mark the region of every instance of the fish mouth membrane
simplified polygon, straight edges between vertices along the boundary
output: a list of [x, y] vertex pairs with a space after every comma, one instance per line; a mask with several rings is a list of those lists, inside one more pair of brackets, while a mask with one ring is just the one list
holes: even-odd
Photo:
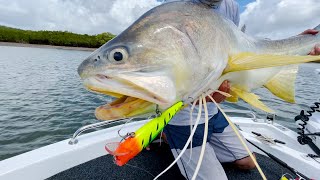
[[[156, 111], [157, 104], [156, 103], [145, 100], [138, 97], [131, 96], [127, 94], [123, 94], [120, 92], [115, 93], [114, 91], [109, 90], [109, 88], [100, 86], [103, 85], [114, 86], [119, 85], [118, 81], [114, 84], [115, 81], [108, 80], [108, 83], [100, 81], [101, 79], [105, 80], [106, 78], [101, 78], [103, 75], [99, 75], [94, 78], [87, 81], [90, 83], [85, 83], [85, 86], [91, 91], [109, 96], [113, 97], [114, 99], [113, 101], [106, 104], [100, 106], [95, 109], [95, 115], [98, 120], [110, 120], [110, 121], [119, 119], [137, 117], [147, 117]], [[128, 86], [125, 82], [120, 82], [121, 85], [125, 84]], [[107, 79], [110, 79], [109, 76]]]
[[113, 101], [104, 105], [97, 107], [95, 111], [95, 115], [97, 119], [102, 120], [115, 120], [123, 118], [130, 118], [132, 117], [145, 115], [145, 116], [149, 115], [156, 110], [156, 104], [137, 98], [129, 96], [124, 95], [119, 98], [117, 98]]

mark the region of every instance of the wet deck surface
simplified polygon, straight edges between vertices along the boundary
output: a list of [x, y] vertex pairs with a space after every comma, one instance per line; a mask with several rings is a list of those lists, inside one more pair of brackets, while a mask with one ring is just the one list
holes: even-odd
[[[165, 145], [158, 148], [151, 148], [154, 150], [147, 151], [145, 150], [132, 160], [125, 166], [119, 167], [113, 163], [113, 157], [110, 155], [103, 156], [67, 170], [49, 178], [50, 180], [71, 179], [116, 179], [146, 179], [144, 180], [152, 179], [169, 165], [173, 161], [173, 157], [168, 146]], [[267, 157], [259, 154], [257, 156], [258, 162], [268, 179], [280, 179], [281, 175], [291, 171], [284, 168]], [[230, 166], [225, 164], [224, 168], [229, 180], [262, 179], [257, 170], [244, 171], [238, 170]], [[177, 165], [176, 165], [159, 179], [173, 179], [175, 180], [184, 179], [179, 170]], [[215, 179], [213, 176], [208, 179]]]

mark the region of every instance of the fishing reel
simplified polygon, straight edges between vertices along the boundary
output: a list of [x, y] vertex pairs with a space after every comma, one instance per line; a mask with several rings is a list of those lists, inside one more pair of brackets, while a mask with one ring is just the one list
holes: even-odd
[[298, 133], [300, 136], [304, 136], [306, 135], [305, 133], [306, 125], [308, 124], [309, 118], [310, 117], [311, 117], [313, 113], [318, 112], [320, 112], [319, 107], [320, 109], [320, 102], [315, 102], [313, 107], [312, 105], [310, 108], [312, 110], [306, 111], [306, 115], [304, 110], [303, 109], [300, 113], [300, 115], [296, 116], [295, 119], [296, 123], [298, 127], [297, 130], [298, 128]]
[[[298, 135], [297, 140], [301, 145], [305, 145], [305, 144], [309, 145], [312, 150], [318, 155], [320, 155], [320, 150], [315, 143], [312, 138], [315, 138], [315, 136], [320, 136], [320, 132], [310, 132], [308, 128], [307, 130], [307, 126], [311, 116], [316, 112], [320, 112], [320, 102], [316, 102], [313, 104], [315, 105], [310, 107], [311, 110], [305, 112], [304, 110], [301, 111], [299, 115], [295, 117], [295, 121], [298, 127], [298, 131], [299, 137]], [[307, 133], [305, 132], [306, 130], [307, 132]]]
[[298, 134], [301, 135], [297, 137], [298, 142], [302, 145], [308, 144], [308, 142], [313, 141], [309, 137], [305, 135], [305, 125], [306, 127], [308, 120], [309, 122], [309, 116], [305, 115], [305, 114], [303, 109], [300, 113], [300, 115], [296, 116], [295, 119], [296, 123], [298, 127], [297, 130], [298, 128]]

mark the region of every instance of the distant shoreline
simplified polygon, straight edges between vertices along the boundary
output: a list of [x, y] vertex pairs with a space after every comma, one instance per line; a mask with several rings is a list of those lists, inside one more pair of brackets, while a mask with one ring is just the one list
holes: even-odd
[[[19, 47], [23, 47], [40, 48], [47, 48], [56, 49], [69, 50], [86, 51], [91, 51], [91, 52], [97, 49], [97, 48], [78, 47], [64, 46], [56, 46], [50, 45], [34, 44], [17, 43], [13, 42], [0, 42], [0, 46], [8, 46]], [[320, 63], [320, 61], [315, 61], [313, 62], [309, 62], [312, 63]]]
[[93, 51], [97, 49], [97, 48], [78, 47], [64, 46], [56, 46], [50, 45], [34, 44], [26, 44], [22, 43], [6, 42], [0, 42], [0, 46], [7, 46], [20, 47], [24, 47], [41, 48], [46, 48], [57, 49], [70, 50], [87, 51]]

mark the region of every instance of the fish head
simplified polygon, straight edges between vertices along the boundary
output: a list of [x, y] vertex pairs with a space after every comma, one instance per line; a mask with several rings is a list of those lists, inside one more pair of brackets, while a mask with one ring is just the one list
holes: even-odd
[[162, 109], [169, 107], [181, 99], [192, 86], [192, 79], [194, 62], [198, 57], [196, 51], [187, 35], [177, 28], [176, 24], [170, 23], [164, 20], [160, 21], [155, 14], [149, 14], [142, 17], [125, 31], [95, 51], [86, 59], [82, 63], [79, 67], [78, 72], [80, 76], [84, 81], [84, 85], [90, 90], [111, 96], [118, 99], [108, 104], [98, 107], [95, 112], [98, 119], [105, 120], [124, 118], [141, 115], [145, 115], [156, 110], [156, 106]]

